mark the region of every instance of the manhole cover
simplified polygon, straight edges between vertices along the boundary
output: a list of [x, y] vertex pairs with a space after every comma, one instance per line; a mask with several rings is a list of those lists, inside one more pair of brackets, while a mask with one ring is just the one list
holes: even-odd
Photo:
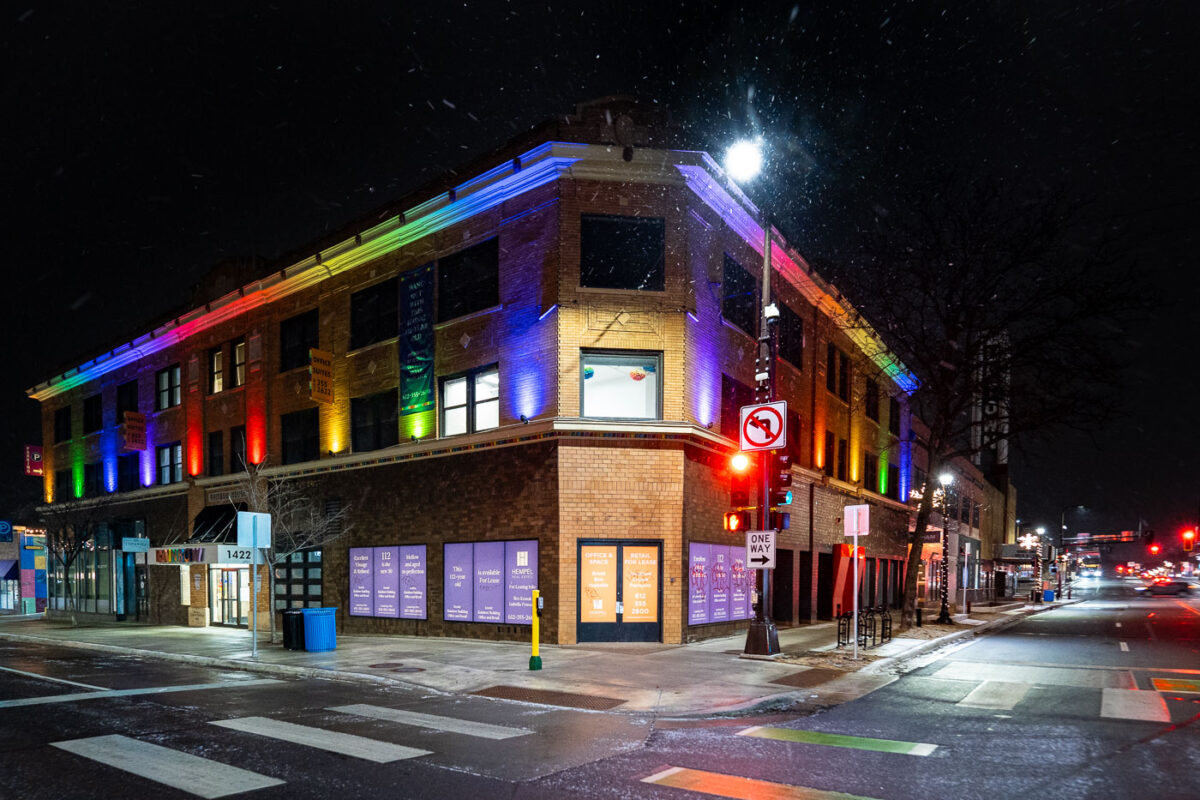
[[415, 673], [425, 671], [423, 668], [408, 666], [402, 666], [391, 669], [392, 672], [397, 673]]
[[622, 699], [555, 691], [532, 689], [512, 686], [498, 685], [471, 693], [476, 695], [558, 706], [595, 710], [606, 710], [627, 702]]
[[845, 674], [844, 671], [819, 667], [797, 672], [771, 681], [771, 683], [800, 688], [809, 688], [823, 683]]

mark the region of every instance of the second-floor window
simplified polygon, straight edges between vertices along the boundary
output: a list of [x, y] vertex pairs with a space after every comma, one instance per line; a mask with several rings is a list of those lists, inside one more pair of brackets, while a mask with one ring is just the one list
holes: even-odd
[[230, 465], [231, 471], [245, 471], [247, 467], [247, 442], [245, 425], [234, 427], [230, 429]]
[[459, 375], [444, 378], [441, 385], [442, 413], [442, 435], [447, 436], [492, 429], [499, 426], [499, 388], [498, 369], [495, 364]]
[[655, 217], [637, 217], [610, 215], [582, 215], [581, 220], [580, 261], [580, 283], [581, 287], [651, 291], [663, 291], [665, 286], [665, 219]]
[[224, 387], [224, 356], [222, 347], [218, 346], [209, 350], [208, 356], [209, 378], [208, 390], [209, 394], [214, 394], [223, 391]]
[[878, 477], [879, 463], [877, 454], [869, 452], [864, 452], [864, 460], [863, 467], [862, 484], [865, 489], [874, 492], [879, 492]]
[[865, 382], [865, 397], [864, 401], [865, 409], [865, 413], [868, 418], [878, 422], [879, 418], [880, 396], [878, 382], [868, 377]]
[[778, 304], [780, 312], [778, 338], [778, 354], [780, 358], [787, 361], [799, 370], [803, 369], [804, 329], [802, 319], [786, 305]]
[[156, 372], [156, 410], [163, 410], [180, 405], [181, 401], [181, 374], [180, 365], [176, 364]]
[[756, 338], [760, 312], [759, 291], [755, 278], [738, 262], [726, 253], [724, 257], [722, 315], [726, 320], [740, 329], [750, 336]]
[[207, 462], [208, 474], [211, 476], [219, 476], [224, 474], [224, 437], [222, 431], [213, 431], [208, 434], [207, 441]]
[[246, 376], [246, 341], [243, 337], [235, 340], [230, 344], [231, 363], [230, 378], [230, 384], [231, 388], [236, 388], [245, 384]]
[[887, 467], [887, 496], [897, 500], [904, 500], [900, 495], [900, 474], [898, 466], [889, 463]]
[[398, 394], [394, 389], [372, 395], [351, 399], [352, 445], [353, 452], [364, 452], [392, 446], [398, 444]]
[[70, 440], [72, 435], [71, 430], [71, 409], [69, 405], [55, 410], [54, 417], [54, 443], [60, 443]]
[[134, 491], [141, 488], [139, 471], [140, 457], [136, 452], [117, 457], [117, 491], [122, 492]]
[[282, 464], [290, 464], [317, 460], [320, 454], [319, 435], [319, 410], [315, 407], [282, 415], [280, 418], [282, 451]]
[[125, 423], [125, 412], [137, 413], [139, 409], [138, 396], [138, 384], [137, 379], [118, 385], [116, 395], [116, 421], [118, 425]]
[[661, 353], [613, 352], [583, 352], [581, 358], [582, 388], [581, 395], [582, 417], [617, 419], [661, 419]]
[[177, 442], [161, 446], [156, 449], [158, 473], [158, 481], [160, 485], [165, 485], [182, 482], [183, 478], [182, 457], [182, 443]]
[[353, 350], [398, 336], [398, 314], [399, 292], [397, 279], [393, 278], [350, 295], [350, 349]]
[[73, 477], [73, 472], [70, 468], [69, 469], [56, 470], [54, 474], [55, 498], [55, 502], [64, 502], [76, 499]]
[[83, 434], [85, 435], [99, 430], [103, 427], [102, 398], [101, 394], [97, 394], [84, 399], [83, 405]]
[[284, 372], [300, 367], [310, 364], [310, 348], [319, 348], [319, 316], [316, 308], [283, 321], [280, 325], [280, 371]]
[[826, 476], [831, 477], [835, 474], [835, 456], [834, 452], [835, 442], [835, 437], [834, 433], [826, 430], [824, 438], [824, 461], [823, 470]]
[[888, 427], [890, 432], [898, 436], [900, 433], [901, 414], [899, 402], [894, 398], [889, 398], [889, 412]]
[[847, 481], [848, 447], [847, 440], [839, 438], [837, 452], [837, 464], [836, 475], [839, 480]]
[[439, 321], [445, 321], [477, 312], [499, 305], [499, 261], [498, 238], [490, 239], [438, 260], [437, 273], [437, 316]]
[[104, 493], [103, 466], [100, 462], [84, 464], [84, 497], [98, 497]]

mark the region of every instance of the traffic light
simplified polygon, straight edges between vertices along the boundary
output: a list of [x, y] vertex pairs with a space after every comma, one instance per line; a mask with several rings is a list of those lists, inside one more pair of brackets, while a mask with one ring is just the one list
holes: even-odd
[[1157, 544], [1150, 544], [1149, 549], [1149, 553], [1152, 555], [1158, 555], [1161, 550], [1161, 546]]
[[750, 511], [727, 511], [723, 516], [723, 531], [734, 533], [744, 532], [750, 528]]
[[1183, 550], [1189, 552], [1193, 550], [1196, 533], [1195, 529], [1189, 529], [1182, 532], [1183, 543]]
[[788, 530], [790, 527], [790, 513], [778, 511], [770, 511], [770, 528], [778, 530]]
[[792, 483], [791, 466], [791, 456], [785, 452], [772, 452], [770, 459], [770, 466], [769, 477], [771, 482], [770, 487], [770, 506], [790, 505], [792, 501], [792, 492], [790, 488]]

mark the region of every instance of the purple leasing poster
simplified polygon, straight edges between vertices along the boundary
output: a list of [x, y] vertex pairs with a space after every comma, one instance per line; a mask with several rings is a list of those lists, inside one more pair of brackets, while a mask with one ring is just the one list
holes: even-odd
[[709, 567], [711, 546], [707, 544], [695, 543], [689, 543], [689, 588], [690, 586], [688, 625], [695, 625], [708, 623]]
[[473, 601], [474, 579], [473, 554], [474, 547], [473, 543], [444, 544], [444, 605], [443, 616], [445, 620], [471, 621], [473, 617]]
[[730, 580], [731, 576], [730, 553], [730, 547], [723, 545], [710, 545], [710, 569], [709, 622], [722, 622], [730, 619]]
[[427, 619], [426, 593], [426, 546], [422, 545], [400, 546], [400, 617], [408, 619]]
[[504, 619], [504, 572], [505, 542], [479, 542], [474, 544], [474, 621], [503, 623]]
[[509, 624], [532, 624], [532, 591], [537, 588], [538, 565], [537, 550], [538, 540], [505, 542], [505, 622]]
[[730, 613], [732, 619], [748, 619], [750, 615], [750, 587], [755, 573], [751, 570], [746, 569], [745, 558], [745, 547], [732, 546], [730, 550], [731, 567], [730, 572]]
[[399, 547], [375, 547], [374, 552], [374, 617], [399, 617]]
[[350, 602], [349, 615], [371, 616], [374, 610], [373, 595], [373, 548], [349, 548], [350, 564]]

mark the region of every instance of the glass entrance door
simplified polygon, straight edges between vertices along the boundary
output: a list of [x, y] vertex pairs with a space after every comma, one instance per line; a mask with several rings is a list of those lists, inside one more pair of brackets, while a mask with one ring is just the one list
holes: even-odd
[[210, 590], [210, 610], [213, 625], [240, 626], [248, 626], [248, 612], [250, 597], [248, 568], [226, 568], [212, 567], [209, 572]]

